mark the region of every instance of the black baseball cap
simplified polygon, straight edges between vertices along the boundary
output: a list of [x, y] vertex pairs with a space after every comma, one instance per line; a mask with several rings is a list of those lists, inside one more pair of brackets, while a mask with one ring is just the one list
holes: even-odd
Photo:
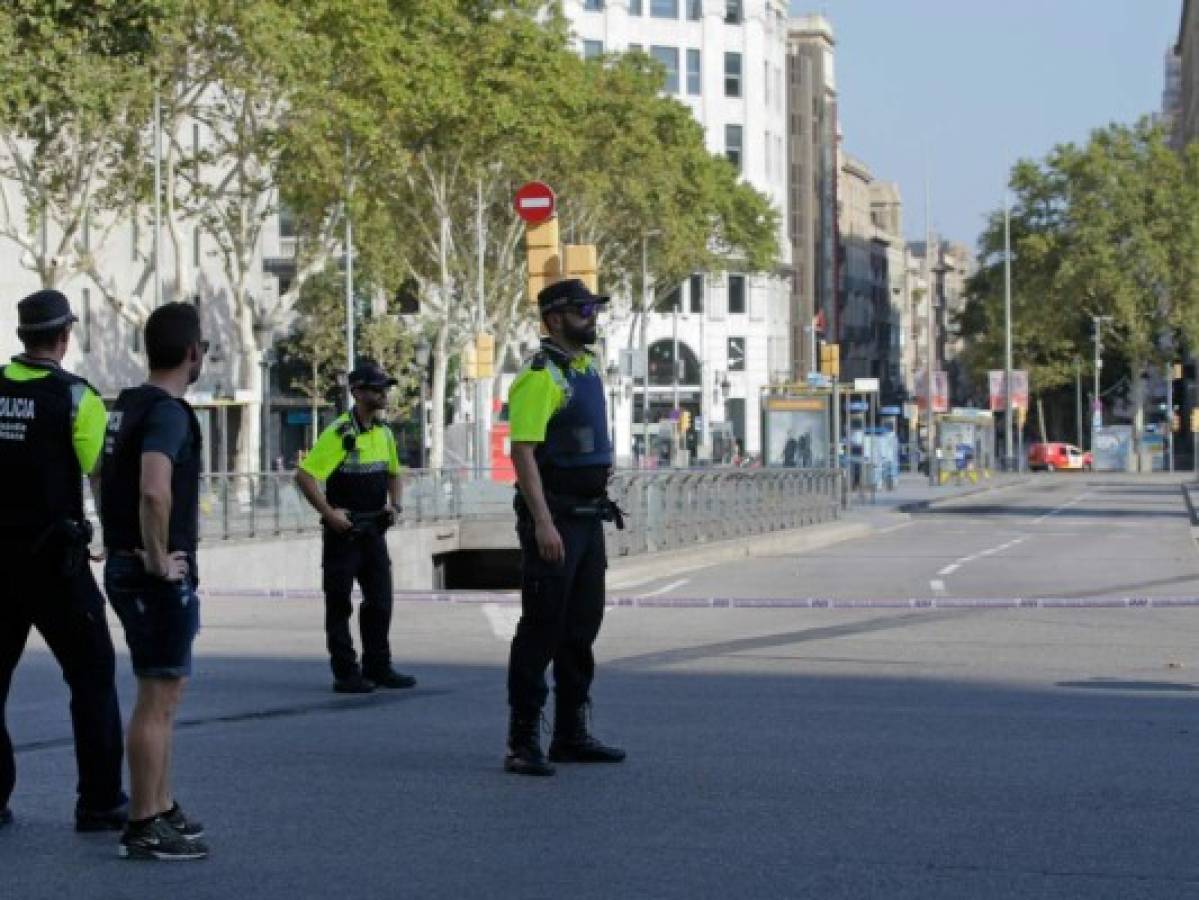
[[58, 328], [79, 320], [71, 311], [68, 299], [61, 292], [51, 289], [42, 289], [18, 301], [18, 334], [35, 333]]
[[364, 387], [377, 387], [382, 388], [394, 386], [398, 383], [394, 377], [390, 377], [377, 363], [370, 361], [364, 361], [348, 374], [348, 383], [351, 388]]
[[540, 291], [538, 295], [538, 302], [539, 310], [542, 314], [560, 308], [588, 303], [607, 303], [611, 300], [609, 296], [593, 294], [582, 279], [573, 278], [563, 280], [548, 286]]

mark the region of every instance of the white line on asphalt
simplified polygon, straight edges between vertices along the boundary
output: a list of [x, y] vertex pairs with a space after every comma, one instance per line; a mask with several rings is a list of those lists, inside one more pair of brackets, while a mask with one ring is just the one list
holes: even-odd
[[1084, 492], [1071, 500], [1043, 515], [1033, 520], [1033, 524], [1038, 524], [1080, 502], [1089, 494]]
[[689, 583], [690, 579], [684, 578], [665, 585], [653, 591], [646, 592], [643, 596], [649, 597], [658, 596], [669, 592]]
[[490, 603], [482, 604], [481, 609], [497, 639], [504, 642], [510, 642], [514, 635], [521, 612], [520, 607], [506, 606]]
[[930, 580], [930, 587], [934, 593], [941, 594], [945, 592], [945, 585], [943, 581], [938, 579]]
[[938, 571], [937, 574], [943, 576], [953, 574], [959, 568], [959, 564], [950, 564]]

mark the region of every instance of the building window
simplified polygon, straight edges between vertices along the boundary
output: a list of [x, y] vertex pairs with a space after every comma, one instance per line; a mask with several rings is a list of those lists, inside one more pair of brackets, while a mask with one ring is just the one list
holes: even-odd
[[642, 0], [630, 0], [629, 5], [629, 14], [639, 16], [643, 15], [643, 7]]
[[744, 274], [729, 274], [728, 279], [728, 314], [746, 314], [746, 283]]
[[725, 22], [728, 24], [741, 24], [743, 12], [741, 0], [726, 0]]
[[699, 314], [704, 312], [704, 276], [701, 274], [692, 274], [689, 280], [690, 312]]
[[727, 370], [731, 372], [734, 371], [745, 371], [745, 347], [746, 341], [745, 337], [729, 337], [727, 340]]
[[141, 325], [134, 323], [127, 323], [130, 330], [130, 348], [132, 352], [141, 353]]
[[725, 154], [727, 159], [740, 171], [742, 167], [743, 141], [743, 130], [741, 125], [725, 125]]
[[725, 52], [725, 95], [729, 97], [742, 97], [742, 55], [738, 52]]
[[650, 0], [650, 13], [652, 17], [674, 19], [678, 19], [678, 0]]
[[702, 76], [701, 51], [697, 49], [687, 49], [687, 94], [692, 95], [700, 95], [702, 91]]
[[698, 21], [702, 20], [703, 12], [703, 0], [687, 0], [687, 16], [690, 21]]
[[584, 10], [589, 11], [603, 11], [604, 7], [604, 0], [584, 0]]
[[675, 285], [664, 293], [658, 292], [655, 305], [657, 311], [663, 313], [669, 313], [682, 310], [682, 283]]
[[587, 60], [593, 60], [602, 57], [604, 50], [604, 45], [602, 41], [594, 40], [583, 40], [583, 57]]
[[198, 268], [201, 263], [201, 229], [198, 225], [193, 228], [192, 248], [193, 266]]
[[772, 173], [771, 169], [772, 157], [771, 138], [769, 132], [766, 132], [764, 136], [765, 168], [767, 176], [768, 178]]
[[666, 71], [666, 78], [664, 88], [668, 93], [679, 94], [679, 58], [678, 49], [673, 47], [651, 46], [650, 56], [663, 65]]
[[82, 288], [81, 293], [81, 299], [80, 332], [80, 347], [85, 352], [91, 352], [91, 292], [89, 288]]

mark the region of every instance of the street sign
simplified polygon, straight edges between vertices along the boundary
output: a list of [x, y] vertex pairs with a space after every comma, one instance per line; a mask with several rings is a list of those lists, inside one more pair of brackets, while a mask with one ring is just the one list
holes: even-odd
[[880, 389], [880, 379], [876, 378], [854, 378], [854, 392], [863, 392], [878, 393]]
[[517, 190], [514, 200], [514, 207], [518, 216], [527, 223], [534, 224], [546, 221], [552, 217], [555, 211], [555, 196], [553, 190], [543, 182], [537, 181], [532, 181], [523, 185]]

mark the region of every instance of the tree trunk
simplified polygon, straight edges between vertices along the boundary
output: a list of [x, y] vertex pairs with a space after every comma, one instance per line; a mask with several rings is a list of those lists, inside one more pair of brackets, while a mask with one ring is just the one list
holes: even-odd
[[1138, 359], [1133, 359], [1130, 366], [1131, 382], [1131, 389], [1134, 407], [1132, 444], [1134, 460], [1134, 471], [1142, 471], [1141, 455], [1145, 413], [1144, 406], [1144, 380], [1141, 376], [1144, 367], [1142, 361]]
[[1047, 435], [1044, 410], [1043, 397], [1038, 393], [1037, 400], [1038, 422], [1039, 427], [1040, 441], [1043, 443], [1047, 442]]
[[433, 373], [431, 397], [432, 409], [430, 419], [430, 450], [428, 468], [439, 469], [444, 466], [445, 404], [448, 359], [447, 352], [449, 325], [444, 323], [438, 328], [433, 349]]
[[262, 354], [255, 335], [253, 311], [248, 301], [241, 304], [238, 314], [238, 329], [240, 341], [239, 361], [244, 371], [243, 382], [248, 392], [246, 401], [242, 407], [242, 421], [239, 429], [235, 461], [235, 472], [246, 473], [258, 471], [261, 467], [261, 456], [262, 370], [260, 364]]

